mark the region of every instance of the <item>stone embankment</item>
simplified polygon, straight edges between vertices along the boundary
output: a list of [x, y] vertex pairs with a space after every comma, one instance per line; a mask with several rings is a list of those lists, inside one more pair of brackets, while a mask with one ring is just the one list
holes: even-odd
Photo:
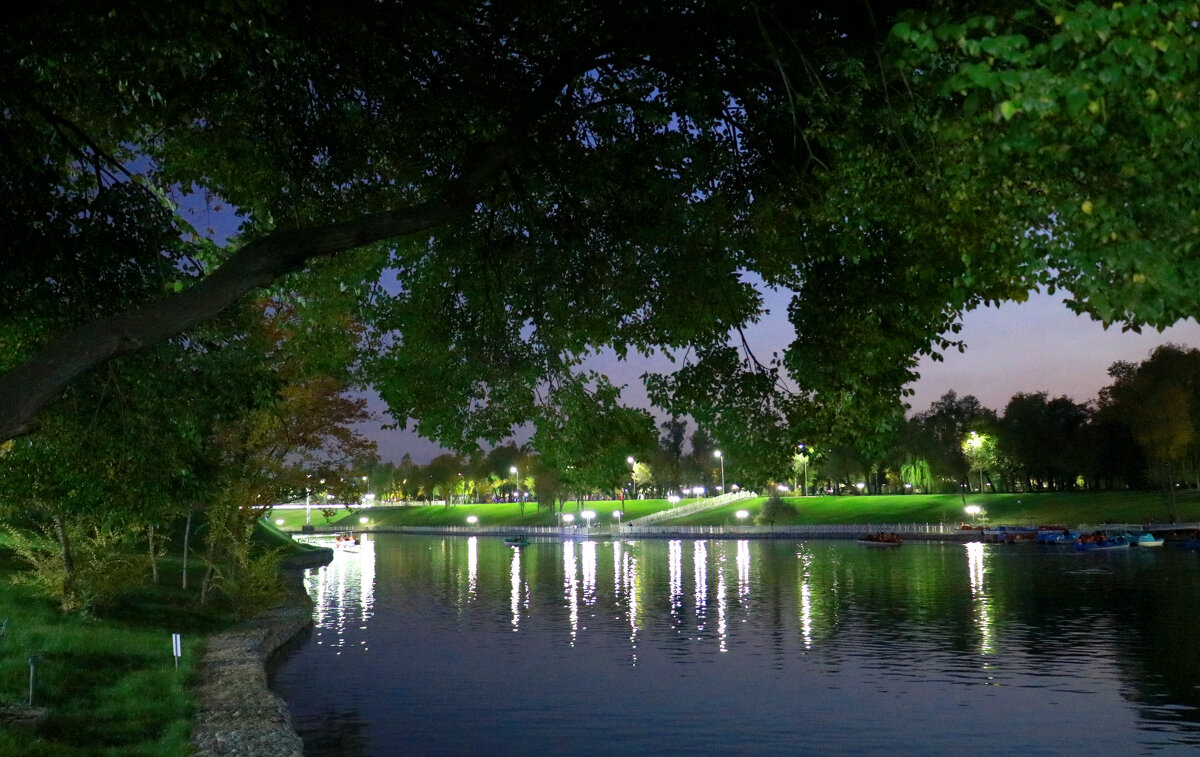
[[326, 564], [332, 559], [332, 550], [322, 549], [298, 554], [285, 562], [284, 573], [287, 595], [283, 602], [223, 633], [212, 636], [205, 642], [197, 668], [196, 700], [197, 710], [193, 723], [192, 742], [197, 754], [206, 757], [256, 757], [263, 754], [278, 757], [302, 757], [303, 743], [293, 728], [286, 703], [268, 689], [265, 665], [270, 654], [312, 623], [312, 604], [301, 584], [301, 570]]

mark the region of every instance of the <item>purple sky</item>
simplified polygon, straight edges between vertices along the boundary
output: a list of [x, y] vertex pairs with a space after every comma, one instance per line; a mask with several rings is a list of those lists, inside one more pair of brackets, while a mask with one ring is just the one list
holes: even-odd
[[[920, 380], [913, 385], [916, 394], [908, 400], [914, 412], [925, 410], [947, 390], [976, 396], [984, 405], [1000, 412], [1015, 393], [1045, 391], [1053, 398], [1064, 394], [1079, 403], [1094, 399], [1102, 387], [1108, 384], [1107, 367], [1117, 360], [1138, 362], [1146, 358], [1154, 347], [1169, 342], [1200, 347], [1200, 325], [1191, 319], [1161, 333], [1149, 330], [1139, 335], [1116, 327], [1105, 330], [1099, 323], [1074, 315], [1062, 303], [1062, 296], [1036, 295], [1027, 302], [977, 310], [967, 315], [960, 336], [967, 343], [966, 353], [949, 352], [941, 363], [926, 359], [919, 364]], [[378, 440], [382, 459], [398, 461], [406, 451], [418, 462], [425, 462], [441, 452], [440, 448], [410, 432], [371, 430], [367, 433]], [[792, 332], [785, 319], [786, 295], [768, 295], [767, 305], [781, 316], [768, 318], [751, 333], [752, 344], [766, 356], [790, 342]], [[615, 362], [596, 359], [588, 367], [607, 371], [616, 383], [630, 385], [624, 395], [630, 404], [645, 402], [638, 375], [661, 364], [654, 361]]]

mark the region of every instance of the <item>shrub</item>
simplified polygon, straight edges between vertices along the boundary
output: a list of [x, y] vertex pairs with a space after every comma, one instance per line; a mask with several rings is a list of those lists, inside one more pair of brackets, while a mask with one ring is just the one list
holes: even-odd
[[768, 498], [755, 518], [755, 523], [759, 525], [773, 525], [776, 518], [783, 515], [792, 516], [796, 516], [796, 508], [791, 504], [784, 501], [780, 496], [776, 495]]

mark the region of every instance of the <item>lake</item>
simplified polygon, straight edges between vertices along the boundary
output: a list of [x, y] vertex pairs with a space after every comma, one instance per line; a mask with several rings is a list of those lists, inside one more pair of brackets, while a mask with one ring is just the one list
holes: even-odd
[[306, 585], [316, 604], [314, 627], [272, 660], [271, 687], [287, 700], [308, 755], [883, 754], [1138, 754], [1194, 753], [1200, 745], [1200, 556], [1180, 548], [1134, 548], [1112, 553], [1078, 553], [1064, 547], [907, 542], [903, 547], [868, 549], [847, 541], [736, 540], [545, 541], [514, 549], [497, 538], [367, 535], [357, 552], [338, 552], [332, 564], [306, 573]]

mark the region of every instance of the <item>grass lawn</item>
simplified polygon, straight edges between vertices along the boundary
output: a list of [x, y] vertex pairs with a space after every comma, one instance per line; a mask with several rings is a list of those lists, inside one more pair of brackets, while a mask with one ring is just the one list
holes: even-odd
[[[395, 507], [357, 508], [352, 511], [338, 509], [336, 517], [327, 519], [317, 511], [312, 512], [312, 525], [317, 526], [333, 526], [349, 529], [362, 528], [361, 518], [367, 518], [369, 527], [406, 526], [440, 527], [451, 526], [466, 526], [468, 516], [476, 516], [479, 526], [553, 526], [558, 524], [558, 514], [545, 507], [539, 512], [536, 503], [525, 503], [523, 510], [518, 503], [500, 503]], [[577, 523], [583, 523], [581, 513], [589, 510], [596, 513], [595, 524], [604, 525], [615, 523], [614, 511], [620, 511], [622, 502], [614, 500], [600, 501], [566, 502], [562, 512], [574, 515]], [[670, 503], [665, 500], [626, 500], [621, 520], [626, 521], [671, 507]], [[299, 530], [305, 522], [304, 510], [275, 510], [268, 517], [268, 521], [287, 531]], [[680, 506], [695, 501], [690, 499], [681, 501]], [[276, 520], [284, 520], [282, 525], [276, 524]]]
[[[49, 718], [36, 734], [0, 728], [0, 755], [54, 756], [87, 755], [188, 755], [193, 701], [186, 687], [202, 637], [229, 624], [233, 618], [195, 607], [194, 598], [178, 589], [180, 573], [179, 561], [163, 561], [161, 585], [142, 588], [128, 594], [99, 618], [61, 614], [55, 603], [34, 594], [28, 587], [11, 584], [13, 576], [24, 567], [11, 551], [0, 546], [0, 622], [7, 618], [7, 631], [0, 639], [0, 704], [23, 705], [29, 696], [29, 656], [40, 655], [36, 671], [35, 704], [49, 709]], [[175, 667], [170, 634], [182, 633], [183, 654], [178, 671]]]
[[[1048, 492], [1029, 494], [975, 494], [966, 496], [966, 504], [980, 506], [984, 513], [977, 519], [978, 523], [1030, 524], [1097, 524], [1109, 521], [1120, 523], [1168, 522], [1169, 518], [1165, 496], [1159, 492], [1085, 492], [1063, 493]], [[776, 524], [905, 523], [971, 522], [973, 518], [964, 512], [963, 499], [957, 495], [866, 495], [862, 496], [789, 497], [784, 500], [796, 507], [796, 515], [776, 518]], [[736, 522], [735, 511], [742, 509], [750, 511], [749, 522], [758, 513], [765, 499], [760, 498], [736, 503], [671, 521], [680, 525], [726, 525]], [[1184, 522], [1200, 521], [1200, 492], [1188, 491], [1178, 494], [1179, 521]]]
[[[1104, 492], [993, 494], [968, 494], [966, 504], [980, 506], [984, 513], [975, 520], [979, 523], [1032, 524], [1076, 524], [1168, 522], [1167, 498], [1160, 492]], [[959, 495], [868, 495], [860, 496], [821, 496], [785, 498], [796, 508], [796, 515], [778, 517], [775, 524], [909, 523], [972, 522]], [[534, 503], [526, 503], [523, 514], [518, 504], [498, 504], [361, 508], [352, 512], [342, 509], [329, 521], [314, 513], [314, 525], [333, 525], [348, 529], [362, 528], [361, 519], [366, 518], [368, 527], [420, 526], [435, 527], [467, 525], [467, 516], [476, 516], [479, 526], [556, 526], [558, 516], [545, 508], [540, 513]], [[765, 497], [743, 501], [661, 522], [678, 525], [733, 525], [740, 522], [734, 513], [745, 509], [751, 514], [744, 521], [751, 524], [765, 501]], [[580, 510], [594, 510], [597, 526], [614, 524], [613, 511], [621, 508], [618, 501], [567, 502], [563, 512], [574, 514], [579, 524]], [[1182, 491], [1177, 497], [1180, 522], [1200, 521], [1200, 491]], [[626, 500], [622, 522], [671, 507], [666, 500]], [[304, 511], [275, 511], [269, 519], [284, 519], [283, 530], [298, 530], [304, 522]]]

